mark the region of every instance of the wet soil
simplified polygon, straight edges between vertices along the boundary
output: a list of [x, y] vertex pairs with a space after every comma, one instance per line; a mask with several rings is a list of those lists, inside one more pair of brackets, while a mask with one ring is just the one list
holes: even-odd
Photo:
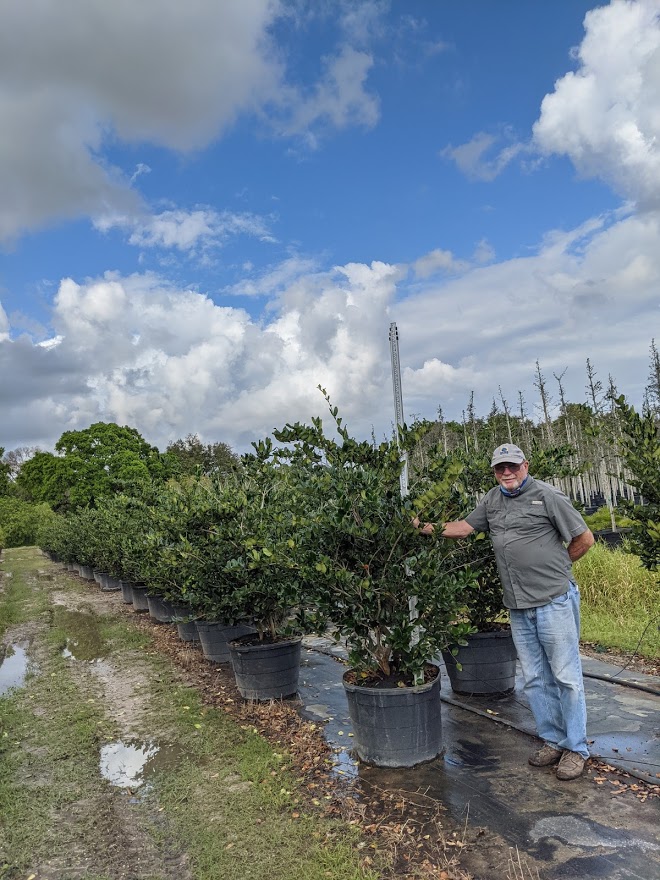
[[[358, 686], [379, 689], [388, 689], [406, 687], [415, 687], [414, 677], [409, 673], [393, 671], [388, 674], [381, 672], [371, 672], [362, 674], [352, 670], [345, 674], [344, 679], [347, 683]], [[423, 685], [435, 681], [440, 671], [438, 667], [432, 664], [426, 664], [423, 673]]]

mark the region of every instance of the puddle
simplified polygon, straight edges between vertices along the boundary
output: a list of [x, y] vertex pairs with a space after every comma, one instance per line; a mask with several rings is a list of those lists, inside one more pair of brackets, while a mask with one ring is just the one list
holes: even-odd
[[334, 748], [332, 755], [332, 763], [331, 774], [341, 776], [347, 778], [357, 778], [359, 774], [359, 762], [352, 756], [352, 751], [347, 748]]
[[19, 688], [23, 685], [28, 669], [27, 643], [17, 643], [6, 647], [4, 658], [0, 664], [0, 695], [1, 695], [12, 689]]
[[94, 661], [106, 656], [107, 652], [107, 646], [100, 633], [98, 618], [94, 614], [69, 610], [62, 606], [56, 606], [53, 610], [53, 624], [66, 634], [66, 644], [61, 653], [65, 657], [83, 661]]
[[184, 752], [180, 746], [169, 746], [161, 747], [155, 743], [145, 742], [118, 741], [102, 746], [100, 754], [100, 771], [102, 776], [113, 785], [117, 787], [134, 789], [143, 785], [152, 774], [173, 766]]
[[537, 842], [543, 838], [556, 838], [568, 845], [589, 848], [604, 848], [615, 849], [635, 847], [640, 848], [643, 852], [660, 850], [660, 845], [636, 838], [628, 832], [606, 827], [596, 822], [572, 815], [559, 815], [545, 818], [535, 823], [530, 832], [531, 839]]

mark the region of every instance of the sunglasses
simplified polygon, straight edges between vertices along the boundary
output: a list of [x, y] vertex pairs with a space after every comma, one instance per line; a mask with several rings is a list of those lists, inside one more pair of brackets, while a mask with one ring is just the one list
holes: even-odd
[[503, 473], [507, 470], [513, 473], [518, 472], [521, 467], [523, 463], [518, 464], [514, 463], [502, 463], [494, 466], [493, 470], [499, 474]]

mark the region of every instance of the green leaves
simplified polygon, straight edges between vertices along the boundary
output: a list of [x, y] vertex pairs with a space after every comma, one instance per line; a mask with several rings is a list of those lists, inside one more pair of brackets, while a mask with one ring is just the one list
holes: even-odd
[[[299, 504], [296, 543], [302, 570], [310, 573], [306, 597], [323, 619], [327, 619], [346, 640], [353, 668], [418, 673], [427, 661], [451, 640], [465, 582], [472, 578], [469, 572], [452, 573], [451, 545], [427, 539], [411, 526], [415, 509], [432, 508], [439, 518], [449, 518], [458, 508], [456, 482], [463, 464], [449, 459], [437, 465], [430, 480], [427, 474], [411, 485], [413, 496], [401, 498], [399, 480], [402, 467], [399, 448], [394, 440], [375, 445], [352, 439], [324, 392], [340, 441], [324, 436], [320, 420], [313, 420], [311, 426], [296, 424], [274, 433], [277, 439], [288, 444], [289, 483]], [[409, 596], [416, 595], [420, 622], [410, 619]], [[411, 443], [412, 432], [401, 430], [402, 443]]]
[[140, 494], [152, 479], [158, 481], [168, 478], [170, 467], [168, 459], [148, 444], [135, 429], [114, 424], [99, 422], [82, 431], [64, 432], [56, 444], [57, 455], [39, 452], [22, 465], [16, 483], [18, 491], [28, 500], [48, 502], [55, 510], [67, 512], [97, 505], [101, 500], [120, 493]]
[[623, 437], [620, 443], [620, 453], [631, 474], [630, 481], [645, 503], [622, 502], [621, 506], [632, 520], [632, 542], [645, 567], [657, 571], [660, 567], [660, 427], [652, 411], [640, 416], [621, 395], [615, 402], [617, 413], [621, 421]]

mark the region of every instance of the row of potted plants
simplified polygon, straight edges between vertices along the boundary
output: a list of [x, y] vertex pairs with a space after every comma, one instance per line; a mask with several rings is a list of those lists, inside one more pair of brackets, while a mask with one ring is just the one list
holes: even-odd
[[[464, 515], [488, 475], [488, 467], [442, 455], [438, 448], [425, 449], [424, 466], [411, 469], [409, 495], [400, 494], [401, 451], [394, 439], [377, 445], [352, 439], [334, 407], [330, 406], [336, 434], [328, 437], [320, 420], [287, 426], [256, 445], [232, 473], [172, 481], [138, 498], [120, 495], [99, 506], [56, 521], [42, 537], [41, 546], [65, 561], [93, 568], [113, 579], [111, 585], [132, 584], [134, 600], [165, 603], [162, 613], [184, 626], [194, 620], [207, 656], [221, 663], [229, 659], [228, 637], [245, 656], [271, 646], [274, 653], [294, 652], [281, 663], [290, 665], [304, 633], [329, 631], [346, 643], [350, 664], [344, 678], [359, 757], [384, 766], [405, 766], [435, 757], [441, 750], [440, 730], [439, 671], [434, 659], [444, 652], [447, 665], [458, 672], [470, 665], [455, 658], [474, 631], [502, 621], [501, 589], [493, 567], [492, 550], [486, 538], [457, 543], [424, 537], [411, 524], [416, 515], [441, 523]], [[425, 426], [403, 431], [399, 439], [411, 458], [424, 440]], [[265, 697], [285, 696], [275, 684]], [[246, 686], [245, 696], [258, 696]]]

